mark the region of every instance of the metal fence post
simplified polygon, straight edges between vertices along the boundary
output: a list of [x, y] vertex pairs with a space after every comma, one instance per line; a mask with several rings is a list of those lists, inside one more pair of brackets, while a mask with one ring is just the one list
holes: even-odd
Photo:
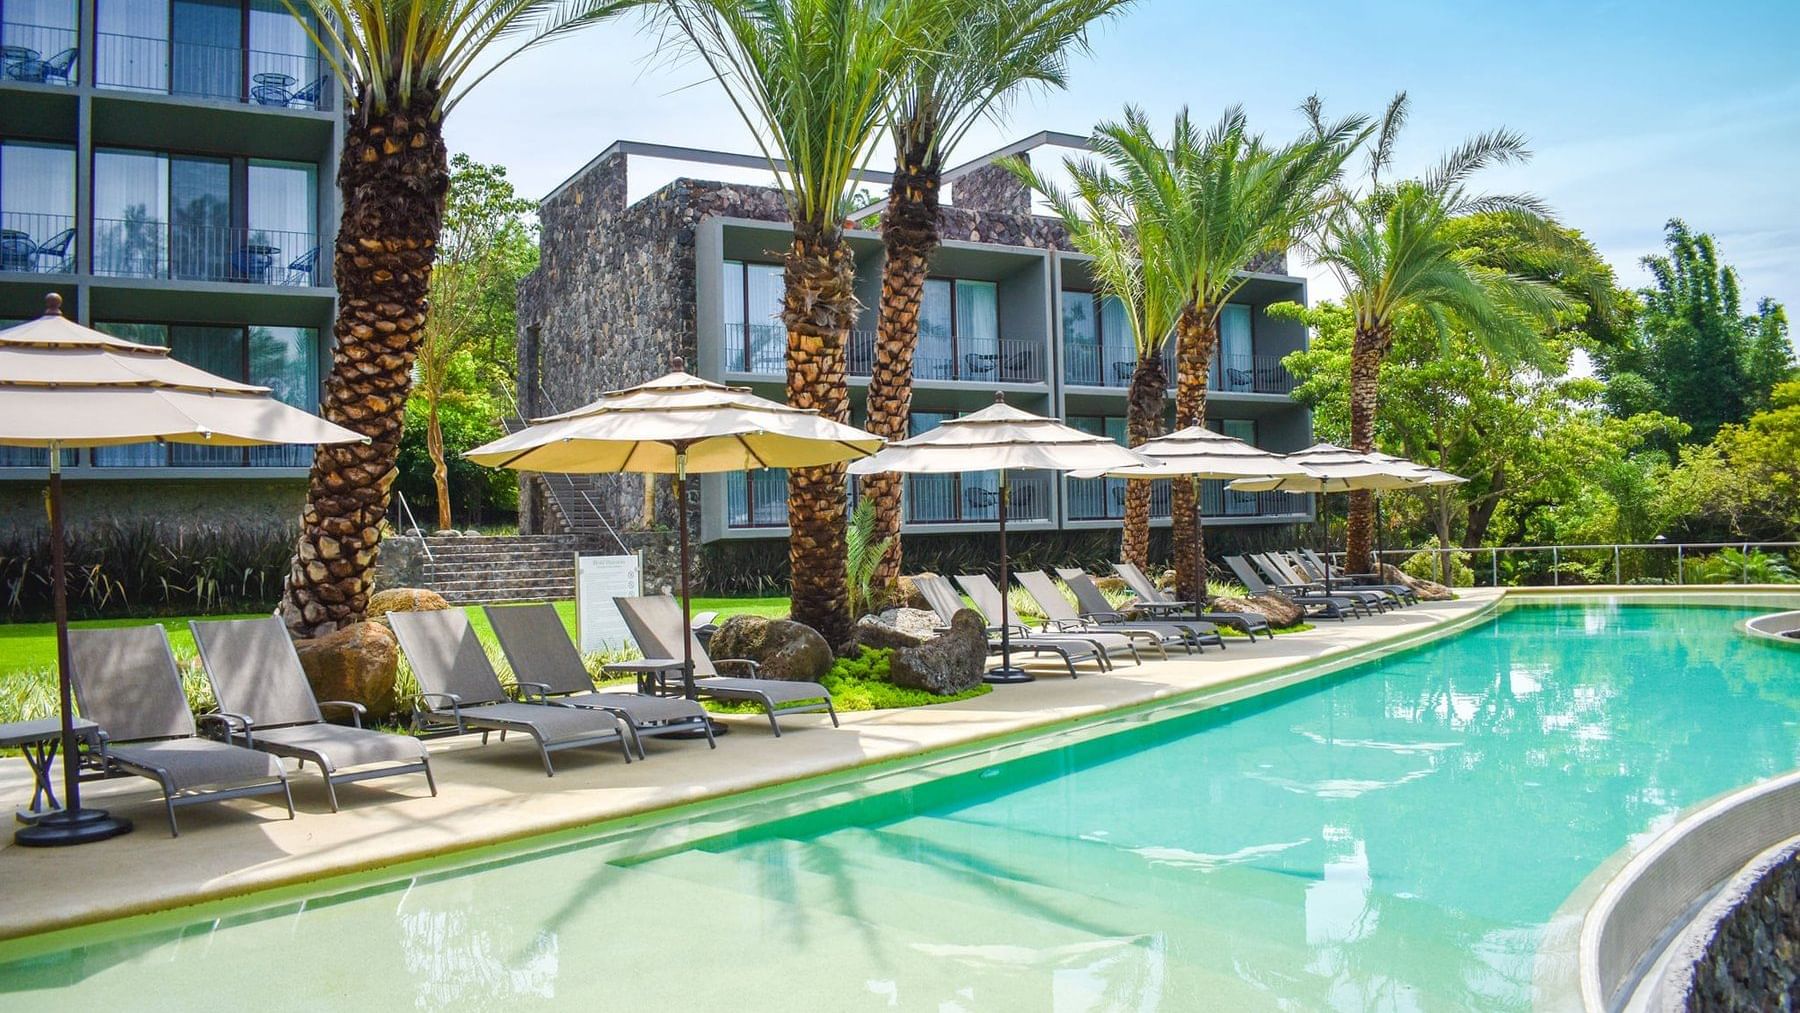
[[1678, 543], [1676, 547], [1677, 549], [1677, 585], [1685, 584], [1684, 545]]
[[1620, 561], [1620, 546], [1616, 544], [1613, 547], [1615, 567], [1615, 585], [1622, 584], [1621, 568]]
[[1560, 586], [1559, 559], [1559, 547], [1552, 545], [1552, 566], [1553, 586]]
[[1749, 562], [1748, 557], [1749, 547], [1749, 543], [1744, 543], [1741, 549], [1741, 583], [1746, 585], [1750, 583], [1748, 578], [1749, 574]]
[[1497, 547], [1490, 547], [1491, 576], [1491, 586], [1498, 588], [1497, 559]]

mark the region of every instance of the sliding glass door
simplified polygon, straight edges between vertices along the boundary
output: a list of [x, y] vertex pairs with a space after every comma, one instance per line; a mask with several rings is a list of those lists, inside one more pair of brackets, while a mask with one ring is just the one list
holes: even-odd
[[170, 89], [171, 93], [234, 100], [240, 100], [244, 93], [243, 45], [244, 11], [237, 0], [174, 0], [171, 12]]

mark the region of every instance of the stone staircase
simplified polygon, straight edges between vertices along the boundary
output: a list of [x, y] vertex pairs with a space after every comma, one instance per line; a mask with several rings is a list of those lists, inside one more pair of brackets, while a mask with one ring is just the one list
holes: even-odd
[[423, 565], [423, 584], [444, 596], [450, 603], [467, 604], [513, 601], [548, 601], [574, 598], [575, 583], [574, 556], [580, 541], [573, 535], [539, 535], [535, 536], [488, 536], [432, 537], [425, 540], [430, 553]]
[[[542, 489], [561, 530], [583, 545], [612, 545], [616, 539], [597, 506], [601, 499], [597, 484], [598, 476], [527, 472], [520, 475], [521, 481], [535, 483]], [[519, 417], [501, 418], [501, 424], [509, 435], [526, 425]]]

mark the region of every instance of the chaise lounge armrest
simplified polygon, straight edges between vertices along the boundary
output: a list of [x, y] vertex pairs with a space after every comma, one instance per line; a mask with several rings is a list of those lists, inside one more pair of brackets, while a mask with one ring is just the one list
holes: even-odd
[[353, 727], [360, 728], [364, 727], [364, 720], [367, 716], [367, 710], [365, 706], [354, 701], [336, 700], [318, 701], [319, 708], [323, 711], [329, 708], [339, 708], [349, 711]]
[[1127, 621], [1125, 616], [1122, 612], [1114, 611], [1104, 611], [1100, 612], [1085, 612], [1079, 614], [1082, 619], [1101, 623], [1122, 623]]
[[236, 736], [241, 734], [245, 747], [253, 747], [252, 731], [253, 723], [247, 716], [233, 712], [218, 711], [201, 715], [196, 718], [197, 725], [202, 729], [215, 724], [223, 729], [223, 738], [219, 740], [230, 744]]
[[528, 703], [535, 701], [547, 704], [550, 693], [550, 686], [545, 683], [523, 680], [517, 680], [512, 692], [513, 697], [519, 702]]

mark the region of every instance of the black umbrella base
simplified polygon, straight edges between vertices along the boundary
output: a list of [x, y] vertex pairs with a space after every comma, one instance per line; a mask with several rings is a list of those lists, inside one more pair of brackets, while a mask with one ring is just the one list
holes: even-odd
[[983, 676], [983, 681], [990, 684], [1013, 684], [1035, 682], [1035, 677], [1021, 668], [1006, 666], [989, 669]]
[[34, 825], [22, 828], [15, 832], [14, 841], [21, 846], [44, 847], [75, 845], [95, 842], [130, 832], [132, 828], [130, 821], [113, 817], [104, 810], [84, 809], [47, 814]]

